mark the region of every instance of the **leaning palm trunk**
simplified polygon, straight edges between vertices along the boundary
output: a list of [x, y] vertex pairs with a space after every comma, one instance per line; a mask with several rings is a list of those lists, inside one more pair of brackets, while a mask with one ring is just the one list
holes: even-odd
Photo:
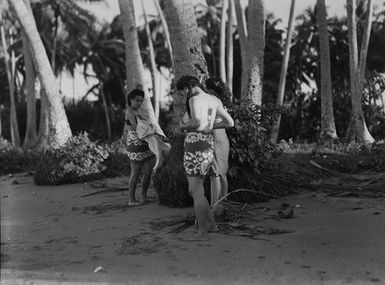
[[317, 5], [317, 17], [319, 29], [319, 46], [320, 50], [321, 80], [321, 86], [320, 90], [321, 96], [321, 126], [320, 141], [326, 141], [332, 139], [337, 139], [337, 136], [335, 124], [333, 109], [332, 87], [331, 80], [330, 55], [329, 42], [329, 37], [327, 23], [327, 15], [326, 11], [325, 0], [318, 0]]
[[233, 91], [233, 69], [234, 65], [233, 60], [233, 38], [234, 10], [234, 5], [233, 0], [229, 0], [228, 7], [229, 5], [228, 9], [227, 40], [227, 84], [230, 90]]
[[366, 64], [366, 59], [369, 41], [372, 22], [373, 6], [372, 0], [368, 0], [368, 6], [364, 34], [361, 49], [360, 58], [358, 58], [357, 30], [356, 25], [356, 4], [355, 0], [347, 0], [348, 24], [349, 48], [350, 70], [350, 84], [352, 108], [351, 127], [351, 131], [349, 135], [349, 140], [355, 140], [361, 143], [372, 143], [374, 140], [367, 128], [364, 117], [362, 107], [362, 101], [361, 103], [364, 79]]
[[26, 149], [32, 148], [35, 144], [37, 139], [36, 124], [36, 107], [35, 90], [35, 86], [36, 74], [33, 65], [32, 57], [28, 47], [28, 42], [26, 36], [22, 34], [23, 47], [24, 55], [24, 60], [26, 73], [25, 78], [26, 76], [26, 81], [25, 85], [26, 91], [27, 113], [27, 118], [25, 138], [22, 146]]
[[[280, 78], [278, 90], [277, 102], [277, 106], [281, 107], [283, 105], [284, 99], [285, 88], [287, 71], [290, 55], [290, 50], [291, 40], [294, 29], [294, 16], [295, 4], [296, 0], [292, 0], [291, 5], [288, 25], [287, 32], [285, 47], [283, 60], [281, 68]], [[277, 142], [280, 126], [281, 117], [281, 113], [279, 113], [273, 125], [270, 138], [273, 143]]]
[[40, 113], [39, 126], [37, 140], [36, 144], [34, 147], [37, 151], [44, 150], [45, 146], [47, 146], [48, 142], [49, 132], [49, 125], [47, 109], [47, 97], [45, 94], [44, 90], [40, 89]]
[[[178, 80], [181, 76], [186, 75], [195, 76], [202, 81], [208, 77], [207, 64], [203, 55], [201, 47], [201, 39], [200, 39], [193, 6], [190, 0], [166, 0], [165, 13], [166, 20], [170, 31], [174, 62], [175, 72], [175, 80]], [[183, 117], [185, 97], [179, 96], [174, 96], [174, 116], [173, 131], [177, 133], [176, 125], [176, 121], [178, 121]]]
[[27, 37], [33, 58], [35, 68], [37, 73], [43, 90], [47, 97], [47, 110], [49, 126], [49, 134], [46, 147], [63, 145], [72, 135], [62, 101], [58, 91], [58, 85], [52, 69], [49, 62], [46, 52], [36, 26], [32, 13], [29, 12], [23, 0], [7, 0], [13, 9], [23, 31]]
[[142, 6], [143, 14], [145, 22], [145, 27], [148, 44], [150, 60], [150, 68], [152, 83], [153, 105], [156, 120], [158, 121], [159, 119], [160, 105], [160, 101], [158, 89], [158, 84], [155, 76], [156, 76], [157, 69], [155, 59], [155, 53], [152, 40], [151, 33], [144, 4], [144, 2], [142, 2]]
[[125, 42], [126, 73], [127, 93], [136, 88], [141, 88], [145, 93], [145, 97], [140, 112], [147, 122], [157, 124], [155, 116], [148, 93], [148, 89], [145, 82], [144, 69], [139, 47], [135, 19], [133, 0], [119, 0], [119, 5], [121, 13], [120, 17], [122, 24]]
[[10, 123], [11, 139], [12, 143], [16, 146], [20, 146], [20, 138], [18, 125], [14, 94], [15, 92], [15, 88], [14, 67], [13, 69], [15, 59], [14, 56], [10, 57], [8, 50], [8, 45], [5, 36], [5, 30], [3, 25], [1, 25], [1, 35], [2, 45], [4, 52], [5, 65], [7, 78], [9, 86], [10, 104]]

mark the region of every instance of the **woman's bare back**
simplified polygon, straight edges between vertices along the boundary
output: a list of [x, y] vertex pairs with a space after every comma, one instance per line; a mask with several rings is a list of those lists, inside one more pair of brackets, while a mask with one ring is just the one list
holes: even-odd
[[191, 98], [190, 103], [192, 112], [191, 116], [199, 120], [200, 125], [196, 131], [203, 131], [208, 132], [212, 130], [213, 128], [217, 110], [219, 104], [215, 97], [202, 91], [198, 95]]

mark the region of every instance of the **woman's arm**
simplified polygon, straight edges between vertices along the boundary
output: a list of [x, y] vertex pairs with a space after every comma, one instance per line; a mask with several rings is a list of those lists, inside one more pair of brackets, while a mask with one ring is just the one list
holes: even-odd
[[137, 126], [136, 114], [133, 111], [132, 109], [128, 108], [127, 107], [125, 114], [125, 120], [130, 122], [131, 125], [135, 130]]
[[199, 108], [196, 100], [193, 100], [196, 98], [191, 98], [189, 102], [190, 106], [190, 111], [191, 109], [190, 115], [190, 119], [186, 122], [184, 122], [180, 123], [180, 130], [185, 131], [183, 130], [190, 131], [198, 130], [201, 125], [201, 120], [199, 110]]
[[217, 109], [217, 115], [222, 119], [220, 122], [214, 123], [213, 129], [223, 128], [229, 128], [234, 126], [234, 122], [230, 115], [228, 113], [220, 103]]

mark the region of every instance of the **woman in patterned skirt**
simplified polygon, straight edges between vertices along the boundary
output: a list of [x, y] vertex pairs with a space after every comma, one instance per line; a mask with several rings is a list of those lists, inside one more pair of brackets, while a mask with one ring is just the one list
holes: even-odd
[[[203, 91], [198, 79], [191, 76], [182, 76], [177, 83], [177, 88], [180, 93], [187, 96], [186, 107], [188, 118], [180, 124], [180, 129], [187, 132], [184, 147], [184, 168], [187, 176], [189, 187], [189, 193], [193, 199], [198, 229], [197, 236], [191, 240], [208, 240], [208, 232], [218, 230], [212, 212], [209, 207], [208, 201], [204, 195], [204, 189], [203, 184], [205, 177], [209, 172], [214, 158], [214, 144], [212, 130], [216, 128], [232, 127], [234, 123], [231, 117], [224, 109], [217, 98]], [[214, 125], [214, 120], [217, 114], [223, 121]]]
[[[228, 192], [228, 187], [227, 174], [229, 166], [229, 158], [230, 144], [225, 128], [213, 129], [214, 143], [214, 151], [213, 170], [210, 176], [211, 186], [211, 206], [217, 203], [218, 200], [225, 196]], [[231, 92], [227, 85], [219, 78], [210, 78], [205, 81], [206, 88], [209, 92], [218, 98], [224, 108], [231, 108], [232, 104], [231, 97]], [[222, 204], [217, 204], [213, 209], [215, 214], [221, 215], [224, 209]], [[217, 116], [214, 121], [219, 123], [222, 119]]]
[[[154, 155], [150, 150], [147, 143], [144, 141], [140, 140], [136, 131], [137, 123], [137, 117], [139, 117], [138, 111], [142, 104], [145, 95], [143, 91], [139, 89], [134, 89], [128, 94], [127, 99], [128, 106], [125, 112], [125, 118], [124, 135], [123, 135], [126, 152], [130, 160], [131, 173], [129, 179], [129, 205], [134, 206], [139, 205], [143, 202], [148, 201], [147, 192], [150, 182], [152, 170], [154, 163]], [[137, 181], [141, 171], [143, 171], [142, 186], [142, 201], [135, 200], [135, 196]]]

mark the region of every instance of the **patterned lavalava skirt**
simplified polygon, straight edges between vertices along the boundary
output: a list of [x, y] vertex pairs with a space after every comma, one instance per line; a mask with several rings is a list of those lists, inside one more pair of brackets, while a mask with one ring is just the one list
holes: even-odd
[[136, 132], [132, 126], [125, 124], [124, 129], [124, 134], [122, 137], [122, 143], [125, 147], [124, 146], [124, 150], [127, 155], [132, 162], [142, 162], [153, 157], [154, 157], [154, 153], [150, 151], [147, 142], [140, 140]]
[[212, 165], [214, 157], [214, 140], [212, 134], [205, 134], [197, 132], [189, 132], [186, 137], [184, 143], [184, 168], [187, 176], [206, 176], [210, 172]]

